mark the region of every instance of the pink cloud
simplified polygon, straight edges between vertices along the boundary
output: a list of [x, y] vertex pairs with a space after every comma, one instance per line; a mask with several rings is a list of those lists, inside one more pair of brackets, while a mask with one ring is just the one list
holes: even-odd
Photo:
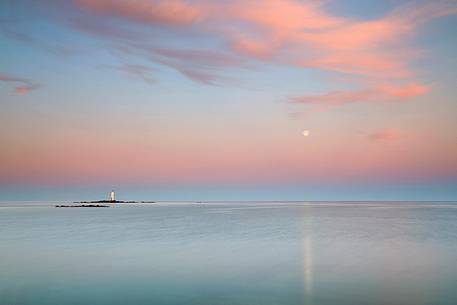
[[366, 89], [350, 91], [336, 91], [330, 92], [320, 95], [309, 95], [293, 98], [289, 101], [293, 103], [302, 104], [320, 104], [332, 106], [351, 103], [360, 102], [396, 101], [400, 101], [410, 99], [427, 93], [430, 89], [429, 87], [415, 83], [409, 83], [409, 84], [401, 86], [386, 84], [379, 85], [376, 87]]
[[242, 20], [252, 26], [247, 32], [253, 34], [256, 39], [245, 37], [252, 37], [245, 34], [245, 28], [240, 28], [238, 33], [242, 38], [234, 41], [234, 49], [253, 56], [264, 58], [266, 53], [270, 53], [276, 50], [283, 50], [283, 56], [290, 56], [291, 50], [297, 54], [289, 63], [293, 65], [350, 73], [360, 73], [370, 75], [382, 75], [387, 78], [394, 77], [404, 77], [411, 73], [406, 64], [416, 57], [417, 53], [409, 47], [408, 42], [419, 26], [432, 19], [441, 16], [455, 14], [457, 10], [457, 4], [443, 1], [402, 6], [384, 17], [373, 20], [359, 20], [343, 18], [329, 14], [320, 2], [307, 3], [292, 1], [267, 0], [267, 1], [250, 1], [246, 5], [235, 2], [231, 17], [235, 20]]
[[401, 137], [400, 133], [395, 129], [385, 129], [380, 131], [379, 131], [369, 135], [369, 139], [376, 141], [383, 140], [395, 140]]
[[[143, 36], [126, 38], [128, 52], [144, 56], [152, 62], [167, 66], [195, 81], [206, 84], [214, 84], [220, 69], [243, 67], [241, 59], [258, 59], [272, 63], [306, 69], [316, 69], [365, 77], [357, 83], [361, 89], [353, 91], [331, 91], [318, 96], [304, 96], [293, 100], [300, 104], [316, 103], [328, 105], [339, 105], [355, 102], [368, 102], [386, 100], [406, 100], [425, 94], [429, 91], [428, 87], [418, 84], [412, 63], [421, 53], [410, 43], [422, 25], [434, 18], [457, 13], [457, 3], [444, 0], [404, 4], [384, 16], [369, 20], [341, 17], [331, 13], [326, 9], [324, 1], [273, 0], [229, 1], [212, 2], [175, 0], [171, 1], [117, 0], [78, 0], [78, 4], [84, 11], [110, 18], [122, 18], [131, 22], [151, 27], [177, 36], [216, 39], [225, 42], [211, 46], [212, 50], [186, 50], [168, 47], [157, 42], [146, 42]], [[96, 23], [93, 32], [110, 40], [116, 35], [116, 28]]]
[[400, 99], [407, 99], [412, 98], [423, 95], [429, 92], [430, 88], [426, 86], [416, 83], [410, 83], [405, 86], [396, 86], [388, 84], [379, 86], [379, 91], [384, 93], [385, 95]]
[[27, 82], [27, 80], [22, 78], [19, 78], [12, 76], [4, 74], [0, 74], [0, 81], [7, 82], [19, 82], [23, 83]]
[[191, 5], [184, 1], [177, 0], [159, 1], [129, 0], [130, 1], [118, 0], [79, 0], [79, 4], [84, 8], [104, 15], [109, 15], [126, 18], [136, 21], [159, 24], [170, 25], [185, 25], [193, 23], [207, 15], [205, 9], [196, 5]]
[[229, 15], [234, 19], [239, 19], [247, 22], [267, 29], [274, 33], [284, 35], [289, 31], [304, 30], [319, 30], [332, 27], [339, 23], [343, 19], [331, 15], [325, 12], [322, 7], [321, 3], [317, 2], [303, 2], [291, 0], [256, 0], [254, 1], [232, 1], [228, 8]]
[[278, 47], [276, 43], [267, 42], [237, 35], [238, 36], [232, 38], [231, 45], [232, 49], [241, 54], [246, 55], [260, 59], [267, 59], [271, 57], [276, 51]]
[[401, 56], [399, 52], [395, 53], [389, 52], [380, 52], [374, 51], [370, 52], [351, 50], [349, 51], [328, 52], [325, 54], [317, 57], [306, 59], [298, 59], [291, 63], [299, 67], [319, 69], [349, 74], [373, 77], [378, 78], [393, 78], [397, 79], [411, 77], [413, 74], [406, 64], [409, 59], [413, 58], [413, 53], [408, 56]]

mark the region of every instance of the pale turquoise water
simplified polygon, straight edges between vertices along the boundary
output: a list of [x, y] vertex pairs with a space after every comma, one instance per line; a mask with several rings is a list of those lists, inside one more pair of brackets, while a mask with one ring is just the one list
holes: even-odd
[[69, 209], [55, 208], [49, 204], [0, 204], [0, 305], [26, 304], [34, 305], [49, 304], [174, 304], [178, 305], [311, 304], [363, 305], [376, 304], [457, 304], [457, 203], [349, 203], [226, 203], [137, 205], [95, 209]]

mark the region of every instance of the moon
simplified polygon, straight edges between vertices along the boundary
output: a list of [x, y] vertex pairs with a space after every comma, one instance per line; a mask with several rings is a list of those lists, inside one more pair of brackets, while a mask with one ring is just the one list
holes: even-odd
[[306, 137], [308, 137], [310, 135], [310, 131], [308, 130], [304, 130], [303, 132], [303, 136]]

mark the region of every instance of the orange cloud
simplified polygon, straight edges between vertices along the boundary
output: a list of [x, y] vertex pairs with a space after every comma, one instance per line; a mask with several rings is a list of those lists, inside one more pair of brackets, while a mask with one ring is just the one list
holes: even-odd
[[18, 94], [26, 94], [33, 90], [35, 90], [41, 87], [40, 85], [36, 84], [28, 84], [30, 85], [26, 85], [16, 86], [15, 89], [15, 93]]

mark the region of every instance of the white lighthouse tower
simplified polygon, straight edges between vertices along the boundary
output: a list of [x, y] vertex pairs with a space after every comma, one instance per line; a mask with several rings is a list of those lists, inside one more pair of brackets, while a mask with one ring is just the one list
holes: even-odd
[[110, 194], [110, 200], [111, 202], [115, 202], [116, 201], [115, 196], [115, 192], [113, 189]]

